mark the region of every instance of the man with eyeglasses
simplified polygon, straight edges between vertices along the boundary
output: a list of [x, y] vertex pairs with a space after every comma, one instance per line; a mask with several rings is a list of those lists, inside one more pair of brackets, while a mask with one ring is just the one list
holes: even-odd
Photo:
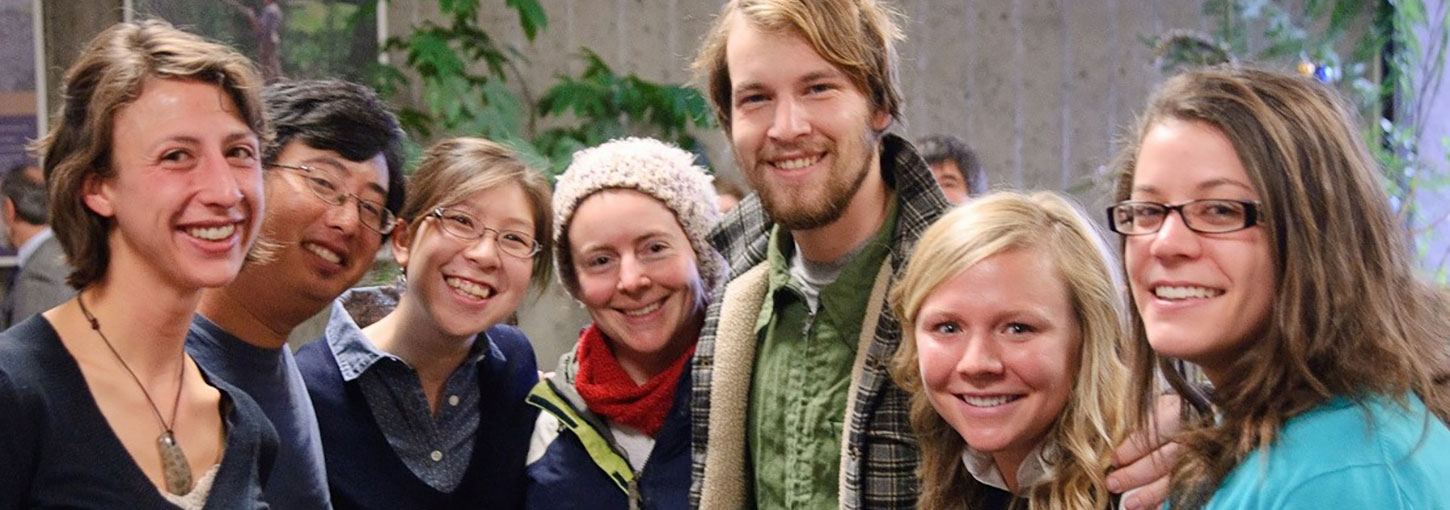
[[263, 93], [275, 137], [263, 149], [262, 162], [266, 172], [266, 210], [261, 236], [237, 278], [228, 286], [204, 292], [186, 342], [187, 350], [208, 372], [246, 391], [262, 407], [282, 439], [276, 462], [264, 488], [264, 499], [274, 508], [331, 509], [316, 416], [286, 339], [293, 329], [325, 308], [369, 270], [382, 243], [395, 226], [394, 213], [404, 201], [403, 144], [405, 137], [395, 117], [369, 87], [340, 81], [298, 81], [270, 85]]

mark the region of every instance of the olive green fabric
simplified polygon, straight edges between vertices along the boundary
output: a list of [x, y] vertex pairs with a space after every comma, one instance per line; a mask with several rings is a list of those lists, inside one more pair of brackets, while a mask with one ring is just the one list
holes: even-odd
[[890, 235], [895, 229], [897, 203], [892, 197], [886, 218], [878, 232], [843, 267], [834, 281], [819, 289], [819, 305], [814, 314], [808, 306], [802, 284], [790, 275], [790, 258], [795, 246], [788, 231], [774, 227], [767, 256], [770, 283], [755, 327], [759, 345], [755, 359], [748, 409], [748, 436], [756, 508], [803, 509], [837, 509], [843, 423], [862, 323], [875, 278], [890, 253]]

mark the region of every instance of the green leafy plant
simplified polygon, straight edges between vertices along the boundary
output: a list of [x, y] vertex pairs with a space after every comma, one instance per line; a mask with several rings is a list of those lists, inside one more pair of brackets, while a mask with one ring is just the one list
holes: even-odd
[[[530, 64], [517, 48], [497, 42], [477, 21], [482, 0], [438, 0], [440, 11], [448, 20], [445, 25], [427, 21], [405, 35], [388, 40], [384, 49], [403, 52], [406, 58], [401, 66], [382, 65], [375, 74], [375, 85], [386, 94], [395, 94], [409, 87], [408, 71], [422, 80], [422, 108], [406, 108], [399, 113], [403, 126], [420, 139], [451, 135], [481, 136], [508, 144], [556, 174], [562, 171], [574, 151], [625, 135], [658, 136], [689, 150], [697, 150], [700, 144], [690, 133], [690, 127], [707, 128], [711, 120], [705, 100], [695, 89], [681, 85], [651, 82], [632, 74], [622, 76], [614, 72], [596, 52], [584, 47], [579, 54], [586, 67], [578, 76], [560, 76], [536, 101], [521, 71]], [[520, 25], [530, 42], [543, 33], [548, 23], [545, 11], [537, 0], [504, 0], [505, 5], [518, 13]], [[541, 123], [552, 127], [539, 130]]]
[[687, 150], [699, 151], [699, 142], [690, 134], [689, 127], [705, 128], [710, 126], [710, 112], [704, 99], [697, 90], [687, 86], [649, 82], [633, 74], [619, 76], [593, 51], [583, 47], [581, 55], [587, 66], [577, 77], [564, 76], [541, 97], [536, 106], [536, 114], [546, 117], [572, 116], [578, 122], [541, 131], [533, 140], [540, 154], [548, 158], [556, 172], [561, 171], [574, 151], [626, 135], [651, 135], [674, 143]]
[[[1357, 105], [1367, 139], [1384, 175], [1383, 183], [1424, 264], [1441, 283], [1447, 281], [1450, 246], [1432, 254], [1431, 247], [1445, 238], [1448, 212], [1424, 219], [1420, 200], [1431, 192], [1450, 191], [1450, 157], [1441, 162], [1421, 156], [1423, 121], [1429, 118], [1444, 74], [1450, 13], [1442, 2], [1438, 11], [1428, 12], [1424, 0], [1306, 0], [1298, 10], [1291, 11], [1284, 3], [1270, 0], [1204, 0], [1202, 13], [1217, 21], [1211, 34], [1177, 30], [1143, 40], [1152, 47], [1159, 70], [1170, 72], [1189, 67], [1237, 61], [1288, 64], [1332, 84]], [[1353, 35], [1357, 39], [1344, 55], [1338, 43]], [[1450, 149], [1450, 138], [1440, 142]]]
[[[384, 51], [401, 51], [406, 54], [403, 66], [381, 65], [375, 74], [374, 84], [386, 94], [394, 94], [408, 87], [409, 81], [404, 69], [413, 71], [422, 81], [423, 109], [407, 108], [398, 113], [406, 129], [422, 138], [430, 138], [436, 133], [466, 133], [502, 140], [518, 138], [523, 129], [527, 110], [507, 84], [511, 75], [520, 82], [525, 104], [529, 101], [518, 64], [524, 58], [516, 48], [496, 41], [478, 22], [479, 0], [438, 0], [439, 12], [448, 20], [444, 25], [427, 20], [404, 36], [391, 38], [384, 45]], [[506, 0], [506, 5], [517, 12], [527, 37], [531, 40], [547, 25], [547, 18], [537, 0]]]

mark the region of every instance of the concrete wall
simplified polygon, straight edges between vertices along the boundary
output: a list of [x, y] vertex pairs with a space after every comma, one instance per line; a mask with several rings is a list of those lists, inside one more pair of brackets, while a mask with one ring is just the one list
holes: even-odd
[[[1198, 0], [1162, 0], [1151, 2], [1120, 0], [1067, 1], [1061, 0], [900, 0], [891, 3], [901, 12], [908, 38], [901, 46], [902, 68], [901, 84], [907, 98], [904, 123], [897, 129], [912, 138], [938, 132], [957, 134], [978, 149], [994, 186], [1076, 190], [1112, 153], [1114, 134], [1141, 106], [1149, 89], [1163, 78], [1151, 67], [1149, 50], [1139, 39], [1173, 28], [1206, 29], [1211, 24], [1202, 17]], [[634, 72], [647, 79], [678, 82], [690, 79], [688, 67], [700, 39], [721, 4], [715, 0], [541, 0], [550, 17], [550, 27], [532, 45], [523, 37], [514, 13], [496, 2], [481, 15], [491, 34], [519, 47], [532, 63], [526, 81], [536, 94], [558, 74], [578, 71], [580, 64], [571, 57], [582, 45], [594, 49], [619, 72]], [[412, 24], [436, 14], [435, 0], [395, 0], [390, 6], [390, 33], [402, 33]], [[722, 136], [710, 132], [713, 160], [724, 174], [735, 176]]]
[[[1127, 0], [894, 0], [909, 38], [900, 47], [902, 70], [901, 85], [907, 100], [904, 123], [896, 128], [911, 139], [933, 133], [951, 133], [963, 138], [978, 151], [993, 187], [1068, 190], [1095, 210], [1107, 202], [1104, 192], [1093, 187], [1094, 177], [1111, 156], [1119, 129], [1134, 119], [1149, 91], [1163, 78], [1151, 65], [1150, 51], [1140, 38], [1175, 28], [1206, 29], [1212, 25], [1201, 16], [1198, 0], [1161, 0], [1150, 2]], [[517, 15], [500, 1], [484, 0], [483, 23], [492, 35], [518, 47], [532, 63], [525, 81], [536, 95], [558, 74], [578, 72], [582, 66], [571, 55], [584, 45], [599, 53], [618, 73], [631, 72], [651, 80], [678, 82], [690, 80], [689, 65], [699, 42], [722, 3], [717, 0], [541, 0], [551, 24], [536, 41], [529, 43], [518, 26]], [[579, 327], [588, 319], [557, 288], [519, 316], [534, 342], [545, 367], [571, 344]], [[436, 15], [436, 0], [393, 0], [389, 10], [389, 32], [401, 35], [412, 25]], [[718, 172], [740, 181], [723, 136], [716, 130], [703, 134]]]

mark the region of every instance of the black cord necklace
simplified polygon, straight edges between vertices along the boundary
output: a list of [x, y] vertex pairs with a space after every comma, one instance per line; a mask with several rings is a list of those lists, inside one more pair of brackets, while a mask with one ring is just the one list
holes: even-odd
[[144, 385], [130, 368], [102, 331], [98, 320], [87, 308], [82, 297], [78, 295], [77, 301], [83, 314], [92, 328], [100, 337], [108, 348], [140, 388], [164, 430], [156, 440], [163, 467], [163, 475], [167, 491], [176, 495], [185, 495], [191, 491], [193, 484], [191, 468], [185, 454], [176, 442], [173, 429], [181, 396], [185, 370], [184, 353], [178, 378], [177, 394], [173, 404], [172, 421], [169, 425], [164, 418]]

